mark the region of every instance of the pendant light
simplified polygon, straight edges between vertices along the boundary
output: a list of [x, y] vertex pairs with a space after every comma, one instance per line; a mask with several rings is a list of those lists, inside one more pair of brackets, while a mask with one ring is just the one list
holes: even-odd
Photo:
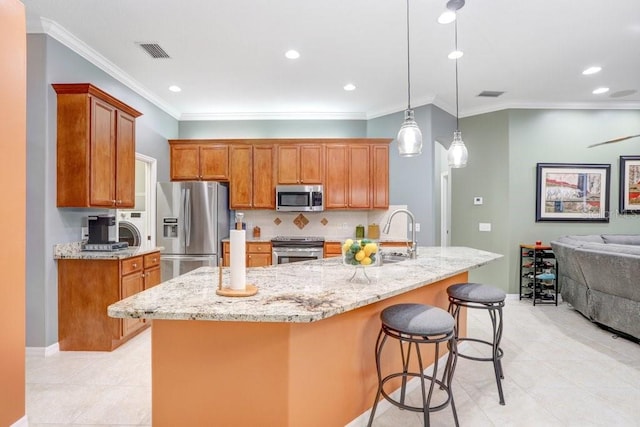
[[[455, 79], [456, 87], [455, 85], [456, 103], [456, 129], [454, 133], [453, 141], [448, 151], [448, 163], [451, 168], [461, 168], [466, 166], [468, 158], [468, 152], [466, 147], [463, 142], [459, 128], [459, 118], [458, 103], [459, 105], [458, 96], [458, 60], [459, 56], [455, 56]], [[457, 18], [454, 23], [455, 27], [455, 52], [459, 52], [458, 49]]]
[[406, 10], [407, 14], [407, 69], [408, 91], [408, 106], [405, 112], [404, 121], [397, 135], [397, 140], [400, 157], [411, 157], [420, 155], [422, 148], [422, 134], [414, 118], [414, 112], [411, 108], [410, 99], [411, 90], [410, 89], [410, 54], [409, 9], [409, 0], [406, 0], [407, 6]]

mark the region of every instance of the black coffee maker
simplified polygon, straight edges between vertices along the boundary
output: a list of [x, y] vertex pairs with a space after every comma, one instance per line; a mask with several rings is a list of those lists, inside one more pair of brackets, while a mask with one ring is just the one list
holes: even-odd
[[88, 244], [101, 244], [116, 243], [116, 220], [115, 215], [94, 215], [92, 216], [88, 216]]

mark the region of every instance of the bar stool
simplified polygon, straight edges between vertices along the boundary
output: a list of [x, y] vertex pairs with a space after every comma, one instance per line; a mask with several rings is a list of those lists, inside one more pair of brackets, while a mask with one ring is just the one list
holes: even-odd
[[[378, 389], [371, 412], [368, 426], [372, 425], [376, 409], [381, 395], [388, 401], [399, 408], [423, 413], [425, 426], [429, 426], [429, 413], [444, 409], [450, 402], [456, 426], [459, 425], [453, 397], [451, 390], [451, 384], [456, 362], [455, 352], [456, 344], [454, 337], [454, 319], [446, 310], [423, 304], [398, 304], [386, 308], [382, 311], [380, 316], [382, 324], [376, 343], [375, 352], [378, 381]], [[381, 370], [381, 353], [388, 337], [399, 341], [402, 358], [402, 371], [389, 374], [383, 378]], [[405, 405], [406, 384], [409, 377], [419, 377], [422, 393], [422, 406]], [[435, 344], [434, 362], [432, 375], [425, 375], [419, 344]], [[437, 379], [438, 360], [440, 356], [440, 343], [448, 343], [453, 350], [449, 353], [442, 381]], [[384, 389], [384, 385], [387, 381], [398, 377], [402, 378], [400, 401], [393, 399]], [[431, 406], [431, 401], [436, 383], [446, 394], [446, 400], [439, 405]], [[409, 372], [409, 363], [412, 346], [416, 354], [418, 363], [418, 372]], [[430, 382], [427, 391], [425, 379]], [[408, 343], [406, 350], [402, 343]]]
[[[491, 346], [492, 350], [491, 357], [477, 357], [460, 353], [457, 348], [450, 349], [460, 357], [477, 361], [489, 361], [493, 363], [498, 390], [500, 404], [505, 405], [503, 390], [501, 381], [504, 377], [501, 361], [503, 354], [500, 344], [503, 330], [503, 321], [502, 310], [506, 296], [505, 292], [492, 286], [474, 283], [460, 283], [446, 288], [449, 299], [449, 311], [455, 319], [455, 338], [457, 343], [465, 341], [477, 342]], [[471, 309], [483, 309], [488, 311], [492, 325], [492, 342], [470, 337], [462, 338], [458, 337], [459, 323], [459, 315], [461, 306]], [[447, 368], [445, 367], [445, 376]]]

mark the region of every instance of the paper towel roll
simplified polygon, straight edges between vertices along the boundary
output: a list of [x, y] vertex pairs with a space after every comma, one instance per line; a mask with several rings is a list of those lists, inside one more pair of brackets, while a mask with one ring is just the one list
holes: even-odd
[[230, 230], [230, 270], [231, 274], [230, 281], [230, 288], [236, 290], [245, 290], [246, 286], [246, 257], [245, 252], [246, 238], [244, 230]]

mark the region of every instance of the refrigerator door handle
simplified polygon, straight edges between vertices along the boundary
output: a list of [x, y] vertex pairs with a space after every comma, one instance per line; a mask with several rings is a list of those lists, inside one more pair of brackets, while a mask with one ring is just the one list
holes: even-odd
[[190, 247], [191, 225], [191, 189], [186, 189], [185, 205], [184, 212], [185, 236], [185, 243], [186, 247]]

